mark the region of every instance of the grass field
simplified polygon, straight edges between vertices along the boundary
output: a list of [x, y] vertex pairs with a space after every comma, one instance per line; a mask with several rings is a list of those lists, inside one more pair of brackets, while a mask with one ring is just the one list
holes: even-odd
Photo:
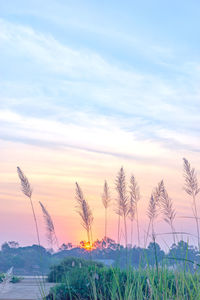
[[[152, 299], [200, 299], [200, 274], [198, 271], [198, 266], [194, 265], [193, 271], [186, 271], [186, 267], [189, 262], [185, 261], [185, 268], [177, 270], [170, 270], [168, 266], [164, 263], [157, 268], [148, 266], [145, 268], [140, 268], [136, 269], [127, 267], [126, 271], [118, 268], [106, 267], [100, 264], [95, 264], [95, 262], [88, 262], [90, 261], [80, 263], [80, 260], [67, 259], [64, 268], [59, 265], [52, 270], [49, 276], [49, 281], [60, 281], [51, 291], [48, 299], [60, 300], [77, 299], [115, 300]], [[71, 269], [68, 265], [72, 262]]]

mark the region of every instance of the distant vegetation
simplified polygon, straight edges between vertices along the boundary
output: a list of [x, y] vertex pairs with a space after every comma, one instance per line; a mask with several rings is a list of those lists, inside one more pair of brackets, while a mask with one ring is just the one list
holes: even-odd
[[[156, 248], [156, 256], [159, 266], [165, 262], [165, 265], [170, 268], [179, 269], [187, 268], [185, 269], [193, 271], [196, 263], [199, 261], [199, 252], [197, 248], [190, 246], [185, 242], [181, 241], [177, 244], [173, 244], [167, 254], [162, 250], [158, 244], [150, 243], [147, 248], [134, 247], [129, 249], [128, 250], [121, 245], [116, 244], [113, 240], [108, 238], [106, 243], [107, 247], [104, 247], [106, 241], [96, 241], [96, 247], [93, 251], [88, 251], [81, 247], [75, 247], [73, 248], [63, 244], [61, 248], [58, 252], [52, 253], [43, 247], [36, 245], [25, 247], [21, 247], [15, 242], [3, 243], [0, 253], [0, 272], [6, 272], [10, 267], [14, 266], [14, 274], [25, 275], [30, 275], [47, 274], [49, 271], [51, 266], [59, 263], [63, 259], [67, 257], [85, 258], [84, 259], [97, 261], [110, 264], [113, 266], [118, 266], [123, 269], [126, 269], [126, 261], [128, 256], [128, 267], [132, 266], [135, 268], [151, 266], [155, 266], [156, 262], [155, 257], [155, 246]], [[185, 259], [189, 260], [186, 265]]]

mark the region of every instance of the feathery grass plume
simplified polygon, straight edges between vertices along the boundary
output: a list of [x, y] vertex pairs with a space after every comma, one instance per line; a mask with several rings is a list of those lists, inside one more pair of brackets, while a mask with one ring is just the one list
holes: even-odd
[[107, 211], [109, 206], [111, 202], [110, 194], [109, 189], [107, 182], [106, 180], [104, 184], [104, 189], [102, 197], [102, 202], [105, 209], [105, 239], [107, 243]]
[[151, 225], [152, 225], [152, 237], [154, 234], [154, 227], [153, 223], [155, 218], [156, 218], [157, 214], [157, 205], [160, 205], [161, 198], [163, 194], [163, 186], [164, 188], [163, 180], [162, 180], [158, 183], [157, 187], [155, 187], [150, 198], [147, 214], [149, 218], [149, 222], [148, 226], [146, 239], [145, 244], [145, 248], [147, 243], [147, 242]]
[[117, 207], [116, 212], [117, 213], [119, 217], [118, 222], [118, 245], [120, 241], [119, 240], [120, 222], [120, 217], [122, 217], [124, 222], [125, 241], [126, 248], [127, 246], [127, 226], [126, 219], [129, 212], [129, 203], [126, 188], [126, 180], [124, 170], [122, 166], [116, 178], [116, 189], [118, 193], [117, 203]]
[[198, 182], [196, 172], [194, 168], [193, 169], [187, 159], [183, 158], [184, 164], [184, 169], [185, 185], [184, 189], [189, 195], [193, 195], [196, 196], [200, 191], [200, 187], [199, 189]]
[[157, 204], [153, 195], [151, 195], [148, 208], [147, 214], [149, 218], [150, 221], [153, 222], [157, 215]]
[[0, 293], [7, 293], [9, 291], [10, 287], [10, 285], [9, 284], [13, 276], [13, 267], [11, 267], [5, 274], [5, 275], [2, 282], [0, 286]]
[[159, 204], [159, 203], [161, 200], [163, 194], [164, 188], [164, 183], [162, 179], [158, 184], [156, 188], [154, 189], [153, 194], [154, 199], [157, 204]]
[[78, 214], [80, 215], [82, 221], [81, 224], [86, 230], [88, 239], [88, 242], [91, 243], [92, 237], [92, 230], [91, 225], [92, 227], [93, 217], [92, 212], [87, 202], [84, 198], [82, 191], [77, 182], [76, 183], [76, 196], [77, 206], [76, 206]]
[[32, 200], [32, 189], [29, 182], [27, 178], [24, 174], [20, 168], [21, 167], [17, 167], [17, 172], [21, 182], [21, 188], [23, 193], [29, 198], [31, 205], [33, 216], [35, 224], [36, 232], [38, 243], [39, 247], [40, 245], [40, 240], [38, 226], [35, 212]]
[[196, 196], [199, 194], [200, 190], [198, 183], [196, 172], [194, 168], [192, 168], [190, 164], [186, 158], [183, 158], [184, 166], [184, 172], [185, 184], [184, 189], [186, 193], [192, 197], [193, 213], [193, 214], [195, 218], [197, 231], [198, 243], [199, 251], [200, 249], [200, 237], [199, 224], [197, 208], [196, 199], [197, 201]]
[[176, 212], [174, 208], [173, 207], [173, 203], [171, 198], [170, 198], [164, 185], [164, 183], [162, 180], [162, 196], [161, 194], [159, 205], [160, 203], [161, 212], [163, 213], [164, 217], [164, 221], [170, 225], [173, 236], [174, 243], [175, 245], [175, 234], [174, 221], [176, 214]]
[[132, 242], [133, 236], [133, 221], [136, 214], [137, 229], [138, 241], [138, 246], [140, 246], [140, 240], [139, 227], [138, 210], [138, 202], [140, 199], [140, 194], [139, 187], [136, 181], [134, 176], [132, 174], [130, 181], [130, 187], [129, 185], [130, 191], [130, 197], [129, 210], [129, 214], [131, 222], [131, 243], [132, 247], [133, 241]]
[[[153, 194], [152, 194], [150, 198], [147, 214], [149, 218], [149, 224], [147, 234], [147, 239], [148, 239], [149, 232], [150, 230], [150, 225], [152, 228], [152, 237], [154, 248], [155, 260], [156, 264], [157, 276], [158, 274], [158, 261], [157, 257], [156, 242], [156, 237], [154, 229], [154, 221], [157, 216], [158, 212], [157, 210], [157, 206], [159, 202], [158, 203], [158, 198], [155, 198]], [[146, 241], [147, 244], [147, 240]]]
[[58, 249], [59, 247], [58, 240], [56, 235], [54, 226], [53, 221], [50, 215], [47, 210], [41, 202], [39, 200], [39, 203], [41, 207], [43, 214], [44, 220], [46, 225], [47, 235], [47, 239], [49, 243], [52, 250], [55, 243]]
[[27, 178], [24, 174], [20, 168], [21, 167], [17, 167], [18, 176], [19, 176], [21, 183], [21, 189], [24, 194], [29, 198], [31, 198], [32, 194], [32, 189], [29, 182]]
[[152, 194], [150, 198], [147, 212], [147, 215], [149, 219], [149, 223], [148, 226], [146, 239], [145, 243], [145, 247], [146, 247], [148, 238], [149, 236], [150, 227], [152, 227], [152, 235], [154, 235], [154, 221], [157, 216], [157, 202], [154, 197], [153, 194]]

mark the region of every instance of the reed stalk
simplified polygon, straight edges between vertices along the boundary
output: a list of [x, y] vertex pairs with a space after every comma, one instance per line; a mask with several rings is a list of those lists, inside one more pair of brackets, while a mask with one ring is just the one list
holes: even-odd
[[110, 205], [111, 201], [109, 189], [107, 182], [106, 180], [104, 183], [104, 188], [102, 196], [102, 201], [105, 211], [105, 230], [104, 234], [106, 243], [107, 243], [107, 214], [108, 208]]
[[54, 224], [52, 219], [50, 215], [47, 210], [41, 202], [39, 200], [39, 203], [41, 207], [43, 213], [43, 217], [45, 222], [47, 234], [47, 239], [52, 249], [55, 243], [56, 245], [59, 250], [59, 245], [55, 230]]
[[117, 213], [119, 217], [118, 222], [118, 238], [119, 240], [120, 221], [120, 217], [122, 217], [124, 222], [125, 243], [126, 249], [127, 247], [127, 228], [126, 219], [128, 215], [129, 211], [129, 203], [126, 188], [126, 180], [124, 170], [122, 166], [116, 178], [116, 189], [118, 193], [117, 201], [117, 205], [116, 212]]
[[140, 193], [139, 188], [134, 176], [132, 174], [130, 181], [130, 187], [129, 185], [130, 191], [129, 209], [129, 217], [131, 221], [131, 244], [133, 247], [133, 222], [136, 215], [137, 232], [138, 242], [138, 246], [140, 246], [140, 237], [139, 226], [138, 209], [138, 202], [140, 199]]
[[164, 183], [163, 181], [161, 182], [162, 186], [162, 192], [159, 203], [160, 205], [161, 211], [164, 217], [164, 221], [171, 227], [171, 231], [173, 236], [173, 241], [175, 245], [176, 242], [175, 234], [174, 219], [175, 221], [176, 212], [174, 208], [173, 207], [173, 202], [171, 198], [170, 198], [164, 185]]
[[147, 215], [149, 219], [148, 227], [147, 232], [145, 243], [145, 248], [146, 248], [149, 235], [150, 229], [151, 226], [152, 228], [152, 236], [154, 233], [154, 221], [157, 216], [157, 200], [156, 202], [154, 195], [153, 197], [153, 193], [150, 198], [147, 212]]
[[20, 168], [21, 167], [17, 167], [17, 172], [21, 182], [21, 189], [25, 196], [29, 198], [33, 215], [35, 225], [36, 233], [38, 244], [40, 247], [40, 238], [39, 233], [37, 220], [34, 207], [32, 200], [32, 189], [30, 184], [27, 178], [24, 174]]
[[77, 203], [76, 207], [77, 211], [81, 218], [81, 224], [85, 229], [87, 233], [88, 242], [91, 244], [92, 238], [92, 229], [93, 217], [92, 212], [87, 201], [85, 199], [82, 191], [80, 187], [76, 181], [76, 201]]
[[196, 225], [197, 234], [198, 242], [198, 246], [200, 252], [200, 239], [199, 220], [197, 208], [197, 195], [199, 194], [200, 190], [198, 183], [196, 172], [194, 168], [192, 168], [190, 164], [186, 158], [183, 158], [184, 166], [184, 174], [185, 182], [184, 189], [187, 194], [192, 198], [192, 202], [193, 208], [192, 206], [193, 214], [195, 219]]

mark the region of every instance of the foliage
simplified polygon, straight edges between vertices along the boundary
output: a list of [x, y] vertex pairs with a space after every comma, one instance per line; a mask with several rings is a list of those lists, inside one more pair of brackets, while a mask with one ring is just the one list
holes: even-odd
[[60, 263], [56, 265], [52, 266], [51, 266], [49, 275], [48, 276], [48, 280], [51, 282], [61, 282], [65, 279], [66, 275], [70, 272], [70, 274], [73, 273], [73, 270], [78, 270], [79, 273], [83, 272], [83, 270], [90, 268], [96, 267], [97, 268], [103, 268], [103, 264], [98, 262], [95, 262], [90, 260], [86, 260], [79, 258], [71, 257], [67, 257], [69, 258], [66, 258]]
[[103, 299], [110, 300], [117, 299], [115, 300], [146, 299], [198, 299], [199, 291], [200, 291], [199, 282], [200, 277], [199, 273], [180, 272], [172, 271], [164, 266], [160, 267], [158, 275], [154, 268], [147, 267], [146, 269], [141, 269], [136, 270], [132, 268], [125, 270], [121, 270], [118, 268], [103, 268], [101, 267], [88, 265], [81, 269], [80, 270], [77, 264], [73, 269], [67, 271], [65, 277], [61, 283], [52, 288], [47, 299], [52, 300], [85, 299], [84, 300], [90, 299], [103, 300]]
[[13, 283], [19, 283], [23, 278], [22, 277], [14, 276], [13, 276], [10, 282]]
[[[157, 243], [151, 242], [146, 249], [138, 247], [128, 248], [128, 250], [122, 246], [117, 244], [111, 239], [107, 238], [107, 242], [104, 240], [98, 240], [94, 243], [96, 248], [90, 252], [87, 251], [79, 247], [65, 249], [55, 253], [51, 253], [44, 248], [36, 245], [25, 247], [11, 247], [12, 243], [4, 243], [0, 252], [0, 272], [4, 273], [11, 267], [13, 266], [16, 275], [37, 275], [50, 273], [49, 272], [51, 265], [59, 264], [65, 257], [67, 261], [71, 259], [75, 261], [75, 262], [82, 259], [100, 261], [120, 267], [122, 269], [126, 269], [126, 262], [130, 266], [136, 268], [155, 265], [155, 249], [158, 263], [160, 266], [164, 260], [168, 266], [174, 267], [177, 269], [185, 268], [185, 262], [179, 260], [187, 258], [200, 264], [199, 251], [194, 247], [189, 245], [185, 242], [181, 241], [177, 244], [173, 244], [167, 253], [164, 252]], [[187, 269], [193, 269], [193, 264], [187, 262]]]
[[10, 267], [14, 267], [15, 274], [24, 275], [37, 275], [43, 273], [48, 273], [50, 264], [55, 263], [56, 259], [44, 248], [40, 246], [34, 245], [33, 246], [13, 248], [9, 246], [9, 243], [4, 243], [0, 252], [0, 272], [6, 272]]
[[[22, 277], [14, 276], [13, 275], [10, 281], [12, 283], [17, 283], [21, 281], [22, 279]], [[5, 277], [4, 273], [0, 273], [0, 282], [2, 282]]]
[[2, 282], [4, 277], [4, 274], [2, 273], [0, 273], [0, 282]]

